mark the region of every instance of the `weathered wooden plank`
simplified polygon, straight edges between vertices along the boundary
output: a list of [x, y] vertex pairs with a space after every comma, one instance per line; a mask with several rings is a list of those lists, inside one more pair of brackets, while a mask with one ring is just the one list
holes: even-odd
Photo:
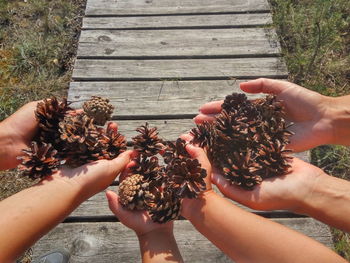
[[185, 59], [163, 60], [107, 60], [85, 59], [77, 59], [73, 73], [73, 80], [154, 80], [175, 79], [182, 80], [211, 79], [250, 78], [264, 77], [277, 78], [285, 78], [287, 75], [287, 69], [285, 63], [279, 58], [274, 57], [268, 58], [254, 58], [210, 59]]
[[269, 6], [266, 0], [179, 0], [175, 1], [171, 0], [163, 0], [159, 1], [155, 0], [117, 0], [112, 1], [108, 0], [87, 1], [86, 14], [88, 16], [115, 15], [144, 15], [167, 14], [181, 14], [204, 13], [233, 12], [261, 12], [269, 10]]
[[185, 57], [207, 56], [216, 57], [236, 57], [276, 55], [280, 53], [277, 37], [273, 31], [265, 28], [235, 28], [231, 29], [220, 29], [158, 30], [94, 30], [82, 31], [79, 43], [78, 54], [78, 58], [131, 58], [135, 57], [142, 58]]
[[[109, 98], [111, 103], [115, 106], [114, 116], [128, 116], [135, 115], [139, 116], [146, 115], [172, 115], [197, 114], [200, 106], [206, 102], [223, 99], [225, 96], [234, 92], [242, 92], [239, 88], [239, 84], [246, 80], [220, 80], [216, 81], [175, 81], [121, 82], [71, 82], [68, 94], [68, 99], [76, 102], [71, 105], [77, 108], [82, 107], [83, 102], [87, 100], [92, 96], [95, 95]], [[262, 95], [254, 95], [246, 94], [250, 98], [255, 98]]]
[[121, 17], [84, 17], [82, 29], [137, 29], [150, 28], [154, 29], [165, 28], [194, 28], [227, 27], [247, 27], [260, 26], [272, 24], [272, 16], [268, 13], [264, 13], [260, 14], [227, 14], [205, 15], [188, 15], [166, 16], [143, 16]]
[[[120, 223], [115, 223], [102, 222], [98, 223], [65, 223], [59, 225], [36, 243], [33, 249], [34, 258], [35, 258], [51, 250], [59, 248], [64, 248], [71, 252], [71, 263], [86, 262], [102, 263], [109, 262], [140, 262], [140, 252], [137, 238], [132, 230], [128, 229]], [[175, 221], [174, 233], [181, 253], [185, 262], [231, 262], [226, 256], [203, 236], [187, 221]], [[296, 218], [292, 219], [274, 219], [274, 221], [305, 234], [329, 247], [332, 247], [332, 241], [329, 229], [327, 226], [310, 218]]]
[[[105, 192], [101, 192], [90, 198], [81, 204], [70, 216], [71, 217], [100, 217], [113, 216], [113, 214], [110, 210], [108, 206], [108, 203], [105, 196]], [[244, 209], [245, 210], [252, 212], [258, 212], [263, 214], [264, 212], [263, 211], [259, 211], [253, 210], [242, 205], [238, 203], [234, 202], [236, 205]], [[118, 186], [111, 186], [107, 189], [113, 191], [118, 192]], [[216, 192], [220, 194], [221, 196], [221, 194], [218, 189], [214, 186]], [[267, 214], [271, 214], [271, 212], [266, 212]], [[282, 211], [277, 211], [280, 212]]]

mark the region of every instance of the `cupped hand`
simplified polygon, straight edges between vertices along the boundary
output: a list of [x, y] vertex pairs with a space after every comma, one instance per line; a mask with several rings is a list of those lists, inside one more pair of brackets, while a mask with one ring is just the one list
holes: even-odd
[[37, 121], [34, 113], [38, 102], [30, 102], [22, 107], [17, 111], [9, 117], [0, 123], [0, 143], [1, 147], [0, 152], [0, 170], [13, 168], [17, 166], [20, 162], [17, 158], [17, 156], [22, 155], [22, 149], [28, 148], [31, 141], [35, 135], [38, 129], [38, 121]]
[[86, 164], [82, 166], [75, 168], [64, 167], [60, 168], [58, 172], [55, 173], [51, 176], [44, 179], [43, 182], [53, 180], [60, 180], [67, 183], [68, 185], [75, 186], [79, 187], [81, 189], [82, 197], [84, 200], [107, 188], [115, 179], [119, 175], [123, 172], [127, 165], [130, 161], [132, 156], [135, 153], [132, 151], [127, 151], [120, 154], [117, 158], [110, 160], [101, 160]]
[[[322, 95], [292, 83], [284, 81], [260, 78], [260, 79], [245, 82], [240, 84], [240, 88], [245, 92], [252, 93], [263, 93], [276, 95], [278, 99], [282, 101], [286, 111], [286, 119], [294, 123], [289, 129], [295, 133], [291, 138], [291, 142], [288, 147], [294, 151], [299, 152], [307, 150], [322, 144], [331, 143], [334, 139], [331, 122], [328, 112], [330, 101], [328, 97]], [[221, 111], [221, 105], [224, 101], [215, 101], [203, 105], [200, 109], [200, 114], [196, 116], [195, 121], [197, 124], [206, 121], [213, 121], [215, 115]]]
[[252, 191], [242, 189], [237, 186], [233, 185], [228, 181], [218, 172], [214, 171], [212, 178], [212, 182], [216, 185], [222, 194], [231, 199], [253, 209], [270, 211], [271, 210], [287, 210], [298, 213], [298, 212], [303, 211], [303, 203], [312, 195], [313, 187], [316, 184], [319, 177], [325, 173], [322, 170], [297, 158], [293, 158], [291, 162], [291, 172], [285, 175], [277, 177], [266, 179], [259, 185], [256, 185]]
[[158, 231], [165, 232], [171, 234], [173, 231], [173, 221], [168, 222], [163, 224], [153, 222], [153, 221], [147, 211], [142, 211], [134, 210], [132, 211], [125, 208], [120, 204], [118, 195], [112, 191], [107, 191], [106, 195], [110, 209], [120, 221], [123, 224], [127, 227], [135, 231], [138, 236], [144, 236], [152, 233], [152, 234]]

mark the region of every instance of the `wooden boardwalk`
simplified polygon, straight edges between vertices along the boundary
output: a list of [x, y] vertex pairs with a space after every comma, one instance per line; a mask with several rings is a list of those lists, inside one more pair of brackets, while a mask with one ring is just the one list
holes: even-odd
[[[266, 0], [88, 0], [78, 51], [78, 58], [76, 62], [69, 91], [69, 100], [78, 101], [74, 106], [78, 107], [93, 94], [108, 97], [116, 107], [113, 119], [117, 121], [121, 131], [129, 139], [136, 134], [135, 128], [146, 121], [158, 127], [164, 139], [174, 140], [182, 133], [194, 126], [192, 119], [197, 113], [200, 105], [206, 102], [223, 98], [234, 91], [238, 91], [240, 82], [261, 77], [285, 79], [288, 74], [286, 66], [280, 56], [279, 44], [274, 30], [269, 26], [272, 22], [269, 5]], [[109, 210], [103, 192], [85, 202], [67, 219], [39, 241], [34, 247], [34, 257], [56, 248], [65, 248], [72, 252], [71, 262], [140, 262], [140, 255], [137, 239], [133, 232], [119, 223]], [[199, 233], [185, 220], [177, 220], [175, 224], [175, 236], [185, 262], [231, 262], [226, 256]], [[267, 212], [252, 211], [306, 234], [328, 246], [332, 246], [329, 228], [323, 224], [312, 219], [289, 214], [283, 211]]]

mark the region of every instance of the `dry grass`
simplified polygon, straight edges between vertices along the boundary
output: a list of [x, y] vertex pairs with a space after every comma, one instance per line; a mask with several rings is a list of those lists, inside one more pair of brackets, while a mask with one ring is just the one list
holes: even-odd
[[[350, 1], [346, 0], [270, 0], [273, 10], [273, 19], [279, 35], [284, 57], [288, 66], [290, 74], [290, 81], [294, 82], [302, 86], [329, 96], [338, 96], [350, 94]], [[326, 145], [312, 150], [312, 162], [320, 167], [330, 174], [346, 180], [350, 180], [350, 148], [341, 146], [330, 146]], [[337, 252], [348, 260], [350, 260], [350, 248], [349, 235], [338, 230], [332, 229], [335, 248]]]

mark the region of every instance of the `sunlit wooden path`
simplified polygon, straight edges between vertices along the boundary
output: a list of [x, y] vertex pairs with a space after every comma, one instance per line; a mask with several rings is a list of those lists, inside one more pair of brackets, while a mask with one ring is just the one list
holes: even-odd
[[[118, 121], [120, 131], [130, 139], [135, 133], [134, 129], [146, 121], [158, 127], [164, 139], [173, 140], [193, 126], [192, 119], [197, 113], [200, 105], [209, 101], [221, 99], [226, 95], [238, 90], [238, 84], [243, 81], [260, 77], [284, 79], [288, 76], [286, 65], [280, 57], [280, 50], [275, 31], [271, 27], [272, 20], [267, 0], [88, 0], [73, 76], [69, 91], [69, 100], [81, 102], [93, 95], [108, 97], [116, 107], [114, 120]], [[34, 257], [53, 249], [63, 247], [72, 252], [71, 262], [140, 262], [138, 241], [133, 232], [119, 223], [109, 210], [102, 192], [84, 203], [69, 217], [36, 244], [34, 248]], [[175, 224], [175, 235], [185, 262], [231, 262], [226, 256], [193, 228], [187, 220], [177, 220]], [[280, 211], [270, 212], [261, 212], [253, 211], [303, 233], [329, 246], [332, 244], [329, 228], [315, 220]]]

